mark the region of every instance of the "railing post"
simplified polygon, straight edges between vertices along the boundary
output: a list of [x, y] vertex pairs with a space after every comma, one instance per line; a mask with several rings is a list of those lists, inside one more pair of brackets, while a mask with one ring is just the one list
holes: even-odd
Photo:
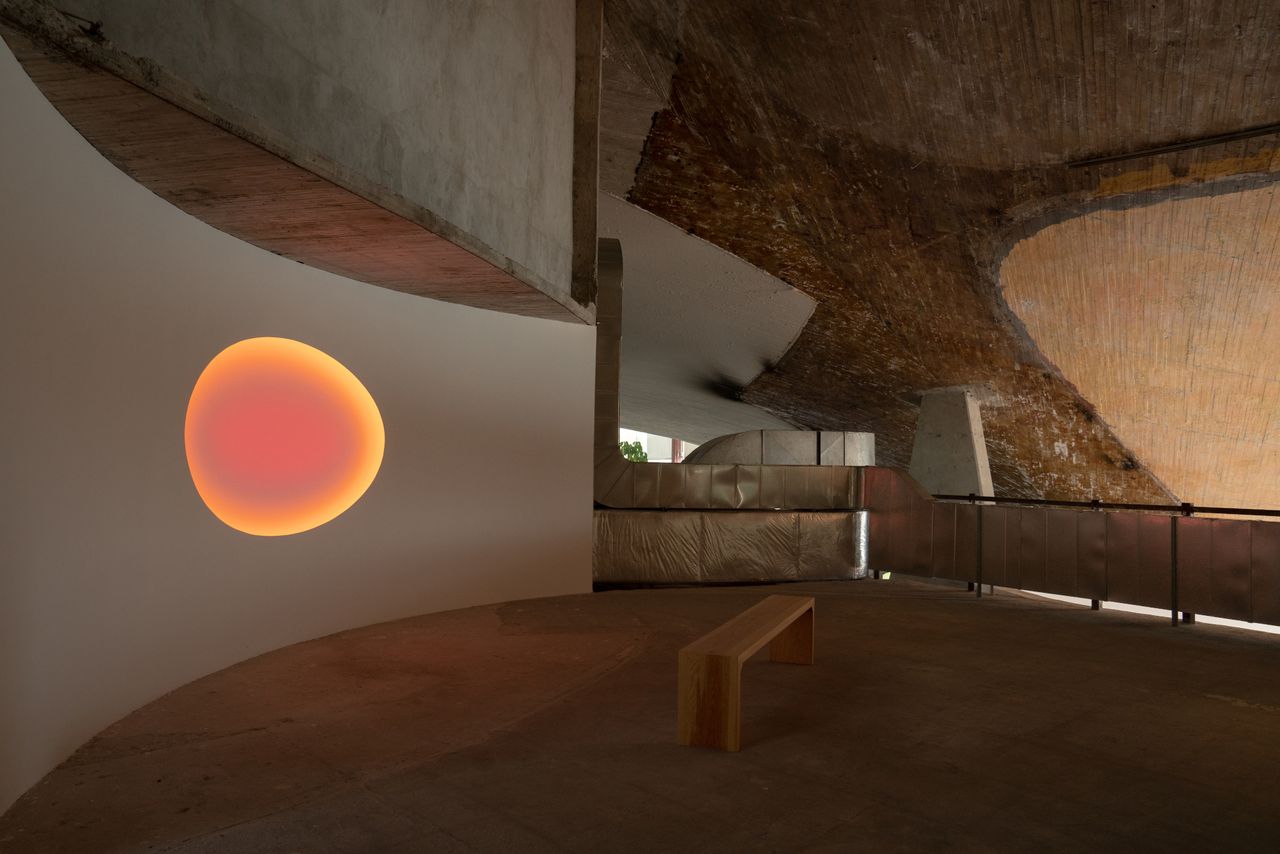
[[[1173, 516], [1171, 524], [1171, 564], [1170, 568], [1171, 590], [1171, 621], [1174, 626], [1179, 625], [1178, 578], [1178, 528], [1179, 516]], [[1183, 502], [1180, 508], [1182, 516], [1190, 517], [1195, 511], [1192, 503]], [[1194, 614], [1182, 612], [1182, 622], [1189, 623], [1194, 623]]]
[[975, 493], [970, 493], [969, 500], [976, 508], [976, 545], [977, 549], [976, 562], [976, 598], [982, 598], [983, 540], [983, 531], [982, 508], [977, 503], [977, 497]]
[[1171, 598], [1171, 622], [1175, 628], [1179, 622], [1177, 570], [1178, 556], [1178, 516], [1173, 516], [1171, 520], [1171, 549], [1170, 572]]
[[[1184, 624], [1195, 624], [1195, 617], [1194, 613], [1183, 611], [1181, 614], [1181, 622]], [[1194, 505], [1190, 503], [1184, 502], [1181, 506], [1183, 515], [1189, 517], [1195, 512]], [[1175, 580], [1176, 578], [1176, 564], [1175, 566]], [[1175, 598], [1175, 610], [1177, 604]]]

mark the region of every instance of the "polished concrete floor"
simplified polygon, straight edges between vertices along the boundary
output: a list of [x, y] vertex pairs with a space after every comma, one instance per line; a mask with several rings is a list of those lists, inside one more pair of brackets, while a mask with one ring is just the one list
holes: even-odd
[[192, 683], [113, 725], [45, 779], [0, 820], [0, 851], [95, 852], [744, 851], [748, 850], [917, 851], [1280, 850], [1280, 637], [1202, 625], [1173, 628], [1161, 619], [1086, 608], [1000, 591], [979, 601], [963, 589], [899, 580], [790, 585], [777, 591], [816, 595], [818, 664], [810, 668], [751, 661], [745, 669], [744, 749], [733, 755], [675, 745], [675, 655], [678, 648], [775, 589], [769, 587], [625, 591], [477, 608], [370, 627], [283, 649]]

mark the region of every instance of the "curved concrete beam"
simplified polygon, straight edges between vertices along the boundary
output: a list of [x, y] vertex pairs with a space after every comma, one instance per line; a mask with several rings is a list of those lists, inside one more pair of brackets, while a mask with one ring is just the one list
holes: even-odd
[[[100, 35], [41, 0], [0, 0], [0, 33], [49, 100], [79, 132], [114, 164], [171, 203], [219, 229], [270, 251], [346, 277], [408, 293], [510, 313], [590, 323], [592, 309], [571, 296], [570, 263], [574, 96], [574, 1], [520, 6], [517, 12], [406, 3], [397, 14], [382, 18], [368, 5], [327, 2], [289, 6], [278, 4], [68, 0], [60, 7], [103, 24]], [[512, 158], [509, 146], [517, 139], [523, 154]]]

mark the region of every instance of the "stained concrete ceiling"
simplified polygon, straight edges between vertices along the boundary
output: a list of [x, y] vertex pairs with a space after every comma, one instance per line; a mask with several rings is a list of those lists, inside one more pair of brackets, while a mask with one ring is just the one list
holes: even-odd
[[[1117, 348], [1119, 362], [1151, 349], [1140, 335], [1113, 337], [1101, 307], [1086, 315], [1051, 313], [1024, 327], [1001, 296], [996, 270], [1010, 245], [1091, 203], [1126, 211], [1183, 186], [1205, 193], [1267, 186], [1280, 168], [1276, 134], [1072, 169], [1069, 162], [1223, 134], [1280, 120], [1280, 5], [1249, 2], [1067, 2], [1004, 0], [944, 4], [922, 0], [864, 0], [846, 3], [606, 0], [601, 164], [604, 188], [798, 287], [818, 301], [813, 317], [784, 359], [745, 388], [742, 399], [801, 426], [876, 432], [881, 462], [906, 464], [920, 392], [934, 387], [971, 386], [980, 391], [996, 491], [1008, 495], [1167, 501], [1188, 488], [1156, 444], [1191, 442], [1174, 427], [1150, 441], [1125, 433], [1127, 414], [1055, 346], [1080, 347], [1073, 334], [1088, 323]], [[1059, 286], [1104, 246], [1087, 238], [1075, 241], [1071, 266], [1029, 272], [1041, 290]], [[1224, 498], [1263, 500], [1229, 467], [1208, 465]], [[1157, 218], [1152, 245], [1180, 243], [1179, 222]], [[1244, 304], [1221, 315], [1229, 327], [1253, 322]], [[1211, 234], [1241, 223], [1212, 215], [1200, 225]]]
[[[1196, 143], [1280, 120], [1280, 5], [1232, 0], [1111, 0], [864, 0], [816, 4], [797, 0], [605, 0], [600, 99], [600, 188], [815, 300], [812, 316], [784, 355], [774, 358], [792, 328], [773, 329], [741, 289], [704, 290], [664, 278], [702, 313], [703, 329], [732, 314], [743, 340], [700, 341], [691, 317], [670, 318], [702, 361], [681, 363], [657, 326], [628, 335], [633, 377], [649, 372], [629, 418], [692, 438], [755, 418], [810, 428], [875, 432], [881, 462], [906, 465], [921, 392], [938, 387], [972, 387], [981, 399], [996, 490], [1010, 496], [1275, 503], [1259, 485], [1269, 476], [1271, 375], [1256, 362], [1271, 350], [1241, 345], [1269, 310], [1262, 297], [1225, 301], [1221, 294], [1276, 289], [1265, 258], [1247, 272], [1208, 260], [1241, 229], [1265, 229], [1259, 198], [1280, 172], [1278, 133]], [[107, 41], [39, 0], [0, 0], [8, 39], [47, 94], [99, 149], [160, 194], [217, 226], [308, 263], [396, 289], [519, 313], [588, 321], [591, 305], [553, 264], [554, 283], [411, 200], [259, 125], [155, 61], [113, 49], [109, 38], [139, 21], [157, 41], [136, 50], [184, 43], [141, 0], [127, 4], [76, 3], [77, 10], [105, 9]], [[508, 43], [484, 40], [446, 63], [420, 62], [411, 45], [399, 53], [325, 23], [323, 34], [425, 87], [434, 70], [449, 74]], [[591, 245], [577, 202], [594, 198], [594, 133], [590, 157], [573, 158], [573, 259]], [[548, 162], [564, 167], [581, 140], [563, 85], [562, 119]], [[1160, 279], [1141, 315], [1115, 302], [1125, 284]], [[1149, 340], [1176, 326], [1195, 299], [1186, 354]], [[559, 50], [558, 80], [569, 81], [566, 14], [545, 48]], [[285, 63], [298, 71], [271, 84], [288, 94], [315, 81], [306, 63]], [[1234, 360], [1246, 380], [1229, 387], [1202, 374]], [[237, 54], [236, 30], [215, 28], [199, 39]], [[543, 181], [555, 212], [570, 213], [565, 181]], [[494, 226], [540, 229], [545, 216], [493, 218]], [[487, 205], [484, 211], [521, 210], [529, 182], [516, 179], [512, 206]], [[1183, 415], [1158, 424], [1149, 404], [1184, 405]], [[238, 74], [237, 61], [194, 68], [208, 74]], [[1106, 231], [1072, 218], [1106, 211]], [[596, 90], [580, 64], [575, 98]], [[543, 54], [521, 41], [508, 52], [537, 60]], [[436, 158], [446, 164], [475, 155], [471, 146]], [[444, 24], [425, 17], [416, 23], [437, 38]], [[1072, 287], [1104, 296], [1095, 302], [1073, 300]], [[529, 75], [515, 75], [502, 93], [520, 92]], [[508, 105], [545, 118], [530, 98]], [[590, 20], [591, 2], [579, 0], [577, 23]], [[1151, 154], [1147, 149], [1185, 141], [1191, 147]], [[506, 158], [499, 134], [483, 150]], [[1097, 155], [1121, 155], [1113, 162], [1078, 164]], [[249, 89], [278, 63], [242, 80]], [[997, 279], [1007, 253], [1007, 294]], [[1220, 200], [1184, 204], [1186, 194]], [[421, 110], [414, 88], [405, 103]], [[468, 110], [475, 97], [448, 104]]]
[[1180, 193], [1148, 205], [1092, 211], [1048, 227], [1014, 246], [1000, 269], [1004, 295], [1044, 353], [1106, 417], [1118, 436], [1178, 495], [1197, 504], [1280, 508], [1280, 267], [1280, 188], [1273, 186], [1214, 195]]

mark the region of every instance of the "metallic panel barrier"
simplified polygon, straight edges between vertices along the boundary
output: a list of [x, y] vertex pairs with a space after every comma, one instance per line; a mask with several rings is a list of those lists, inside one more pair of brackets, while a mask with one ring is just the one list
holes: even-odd
[[[934, 500], [904, 471], [876, 466], [807, 465], [637, 464], [624, 460], [618, 450], [618, 388], [621, 323], [622, 251], [617, 240], [600, 240], [594, 451], [594, 496], [598, 508], [595, 517], [594, 565], [597, 582], [674, 583], [849, 578], [890, 571], [964, 581], [1001, 586], [1172, 609], [1176, 621], [1178, 611], [1280, 624], [1280, 523], [1192, 517], [1193, 508], [1029, 500], [1003, 507], [970, 495], [968, 503]], [[815, 457], [826, 463], [822, 436], [814, 434]], [[1202, 508], [1202, 512], [1240, 513], [1232, 508]], [[1280, 511], [1258, 511], [1258, 515], [1280, 516]], [[761, 433], [761, 460], [767, 459]]]
[[[1052, 502], [1032, 501], [1033, 506], [993, 505], [974, 495], [968, 502], [932, 499], [905, 471], [880, 467], [862, 469], [862, 497], [868, 512], [868, 568], [873, 572], [895, 572], [1161, 608], [1181, 612], [1280, 625], [1280, 522], [1192, 517], [1190, 504], [1181, 508], [1107, 509], [1103, 503], [1072, 502], [1072, 510], [1049, 506]], [[1226, 508], [1205, 508], [1205, 512], [1249, 512]], [[1276, 515], [1275, 511], [1257, 511], [1259, 515]]]
[[861, 578], [867, 575], [867, 512], [738, 511], [734, 512], [599, 510], [594, 515], [593, 562], [596, 583], [678, 584], [804, 580], [835, 580]]
[[1253, 621], [1280, 625], [1280, 525], [1269, 525], [1252, 523], [1251, 550], [1251, 580]]

